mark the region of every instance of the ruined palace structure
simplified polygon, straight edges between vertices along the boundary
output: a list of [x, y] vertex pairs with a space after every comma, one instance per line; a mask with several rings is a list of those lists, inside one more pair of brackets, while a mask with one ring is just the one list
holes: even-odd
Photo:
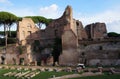
[[[107, 31], [105, 23], [99, 23], [99, 22], [87, 25], [88, 26], [83, 27], [82, 22], [78, 20], [73, 19], [72, 8], [69, 6], [67, 6], [63, 14], [60, 18], [54, 20], [47, 25], [45, 29], [41, 29], [36, 26], [32, 20], [33, 19], [27, 18], [23, 18], [22, 21], [19, 21], [17, 31], [17, 43], [15, 46], [9, 47], [5, 57], [5, 62], [8, 64], [15, 64], [13, 63], [20, 64], [31, 64], [31, 62], [37, 62], [37, 64], [44, 65], [71, 65], [73, 66], [78, 64], [79, 63], [83, 63], [86, 65], [120, 65], [120, 39], [118, 38], [109, 38], [107, 35]], [[0, 54], [1, 56], [4, 54]], [[21, 51], [21, 55], [20, 53]]]

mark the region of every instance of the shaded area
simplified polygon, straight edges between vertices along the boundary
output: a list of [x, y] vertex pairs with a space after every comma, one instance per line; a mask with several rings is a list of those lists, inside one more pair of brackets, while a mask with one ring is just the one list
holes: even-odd
[[58, 62], [59, 64], [59, 57], [62, 51], [62, 45], [61, 38], [55, 38], [55, 42], [53, 46], [53, 52], [52, 50], [53, 60], [54, 58], [53, 66], [55, 66], [55, 62]]

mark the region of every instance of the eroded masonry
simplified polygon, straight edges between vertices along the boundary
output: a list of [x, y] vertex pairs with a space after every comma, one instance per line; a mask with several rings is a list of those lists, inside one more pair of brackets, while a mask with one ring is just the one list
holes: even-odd
[[[83, 63], [86, 65], [120, 65], [120, 38], [109, 38], [107, 35], [107, 31], [105, 23], [96, 23], [90, 24], [85, 27], [83, 27], [82, 22], [73, 18], [72, 10], [71, 6], [67, 6], [64, 13], [63, 14], [60, 18], [54, 20], [43, 30], [44, 29], [39, 29], [30, 18], [23, 18], [22, 21], [19, 21], [17, 31], [17, 40], [18, 38], [17, 44], [10, 47], [8, 47], [7, 52], [5, 55], [4, 63], [9, 64], [13, 64], [38, 65], [76, 65], [79, 63]], [[1, 52], [0, 56], [4, 56]], [[1, 59], [0, 61], [2, 62], [3, 60]]]

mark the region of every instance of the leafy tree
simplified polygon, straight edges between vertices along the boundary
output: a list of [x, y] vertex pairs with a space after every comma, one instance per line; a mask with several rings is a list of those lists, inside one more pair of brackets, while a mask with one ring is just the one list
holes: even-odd
[[108, 37], [120, 37], [120, 34], [113, 32], [109, 32], [108, 35]]
[[[9, 34], [8, 33], [8, 38], [16, 38], [17, 32], [18, 31], [11, 31], [11, 35]], [[4, 31], [0, 31], [0, 35], [3, 36], [4, 36]]]
[[0, 25], [3, 25], [4, 29], [5, 41], [5, 45], [7, 48], [7, 43], [8, 31], [8, 27], [10, 29], [12, 24], [16, 22], [18, 20], [17, 16], [11, 13], [2, 11], [0, 13]]
[[45, 17], [39, 16], [26, 16], [27, 18], [31, 18], [34, 22], [35, 23], [39, 26], [40, 29], [42, 25], [43, 24], [49, 25], [48, 24], [53, 20], [51, 19], [46, 19]]

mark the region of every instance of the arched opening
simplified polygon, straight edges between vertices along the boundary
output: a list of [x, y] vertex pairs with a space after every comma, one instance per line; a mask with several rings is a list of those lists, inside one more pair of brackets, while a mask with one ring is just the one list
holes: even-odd
[[38, 28], [43, 30], [46, 29], [46, 24], [41, 22], [42, 23], [35, 24]]
[[42, 23], [41, 25], [41, 29], [45, 29], [46, 28], [46, 24]]
[[57, 38], [57, 36], [54, 41], [53, 49], [52, 53], [53, 59], [53, 66], [57, 65], [56, 64], [56, 63], [59, 64], [59, 57], [62, 51], [62, 42], [61, 38]]

